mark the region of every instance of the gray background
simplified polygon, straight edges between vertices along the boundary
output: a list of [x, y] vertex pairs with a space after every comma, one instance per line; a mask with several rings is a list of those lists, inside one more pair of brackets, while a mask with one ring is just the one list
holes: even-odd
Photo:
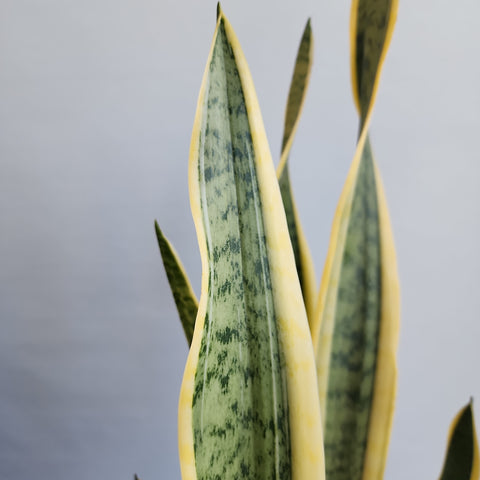
[[[156, 217], [177, 248], [198, 291], [201, 271], [187, 191], [187, 158], [197, 95], [214, 28], [214, 1], [88, 0], [1, 0], [0, 7], [0, 479], [129, 479], [135, 470], [144, 479], [179, 479], [176, 426], [177, 401], [187, 349], [161, 263], [152, 228]], [[473, 395], [480, 401], [479, 356], [480, 205], [478, 140], [480, 129], [480, 6], [475, 0], [402, 0], [391, 50], [388, 54], [372, 125], [373, 143], [384, 180], [395, 233], [402, 288], [402, 319], [397, 406], [386, 479], [436, 478], [441, 467], [448, 425], [455, 412]], [[320, 277], [335, 206], [354, 150], [357, 121], [351, 98], [348, 43], [349, 1], [262, 2], [224, 0], [224, 9], [237, 31], [252, 72], [274, 158], [278, 159], [284, 107], [298, 42], [307, 16], [312, 16], [316, 47], [311, 89], [291, 158], [298, 206]]]

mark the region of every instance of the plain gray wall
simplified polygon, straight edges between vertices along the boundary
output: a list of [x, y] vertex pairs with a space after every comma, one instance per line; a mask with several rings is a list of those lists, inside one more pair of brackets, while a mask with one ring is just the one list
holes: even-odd
[[[1, 480], [56, 479], [129, 479], [136, 470], [143, 479], [179, 479], [176, 425], [177, 401], [187, 348], [159, 256], [152, 222], [156, 217], [177, 248], [198, 291], [201, 271], [197, 244], [189, 208], [187, 181], [187, 158], [196, 101], [215, 23], [215, 3], [202, 1], [102, 0], [1, 0], [0, 11], [0, 476]], [[453, 415], [472, 395], [480, 401], [479, 359], [480, 313], [480, 178], [478, 141], [480, 129], [480, 5], [475, 0], [401, 0], [397, 26], [386, 62], [372, 124], [372, 140], [385, 185], [397, 246], [402, 292], [402, 318], [397, 406], [386, 479], [437, 478], [442, 463], [448, 426]], [[238, 35], [252, 71], [274, 158], [278, 159], [284, 108], [298, 42], [307, 17], [311, 15], [315, 37], [315, 61], [307, 103], [291, 156], [293, 181], [300, 213], [320, 278], [334, 210], [354, 149], [358, 121], [351, 98], [349, 63], [349, 1], [224, 1], [223, 6]]]

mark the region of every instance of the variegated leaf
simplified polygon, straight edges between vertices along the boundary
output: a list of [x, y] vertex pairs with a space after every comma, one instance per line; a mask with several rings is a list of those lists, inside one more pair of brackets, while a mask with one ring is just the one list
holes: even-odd
[[317, 314], [313, 326], [313, 336], [316, 352], [319, 393], [324, 423], [326, 472], [328, 480], [380, 480], [383, 476], [391, 427], [396, 383], [396, 351], [398, 339], [399, 311], [399, 291], [394, 247], [387, 207], [379, 173], [373, 158], [368, 131], [381, 68], [393, 29], [397, 7], [397, 0], [357, 0], [353, 2], [351, 19], [352, 74], [354, 97], [360, 112], [360, 132], [355, 155], [334, 217], [329, 250], [321, 284]]
[[194, 334], [182, 385], [179, 409], [179, 443], [182, 479], [242, 478], [257, 479], [324, 479], [324, 470], [320, 413], [316, 388], [314, 357], [306, 315], [280, 194], [253, 85], [246, 62], [235, 35], [223, 13], [219, 11], [217, 25], [200, 93], [192, 137], [189, 168], [190, 197], [202, 261], [202, 288]]
[[280, 163], [277, 172], [284, 207], [286, 215], [289, 233], [295, 257], [295, 261], [305, 303], [309, 324], [314, 314], [317, 295], [316, 291], [317, 287], [312, 257], [301, 226], [290, 183], [288, 161], [289, 156], [305, 99], [308, 86], [313, 58], [313, 39], [310, 18], [305, 27], [297, 54], [294, 70], [290, 87], [285, 115], [284, 130]]

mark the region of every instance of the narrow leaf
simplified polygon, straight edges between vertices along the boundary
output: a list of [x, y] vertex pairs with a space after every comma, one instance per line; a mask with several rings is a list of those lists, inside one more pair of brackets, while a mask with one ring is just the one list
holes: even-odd
[[378, 86], [381, 69], [392, 37], [398, 9], [398, 0], [352, 0], [350, 32], [352, 88], [355, 103], [360, 114], [360, 131], [362, 130], [367, 118], [373, 107]]
[[187, 275], [179, 258], [173, 247], [160, 229], [158, 224], [155, 220], [155, 229], [158, 242], [164, 266], [170, 286], [180, 318], [188, 344], [191, 344], [198, 307], [198, 302], [192, 288]]
[[202, 290], [195, 329], [182, 384], [179, 409], [179, 441], [182, 478], [187, 479], [235, 478], [308, 480], [324, 478], [321, 426], [316, 387], [314, 360], [307, 320], [279, 190], [253, 85], [244, 56], [230, 24], [220, 12], [199, 98], [190, 151], [189, 176], [191, 203], [202, 260]]
[[282, 141], [282, 156], [289, 153], [298, 124], [305, 100], [310, 77], [313, 58], [313, 38], [310, 19], [307, 20], [297, 53], [294, 70], [290, 86], [285, 115], [284, 124], [284, 129]]
[[277, 172], [284, 207], [286, 215], [289, 233], [292, 244], [298, 274], [306, 307], [309, 324], [313, 318], [317, 295], [316, 293], [317, 285], [311, 254], [302, 229], [294, 200], [289, 177], [288, 159], [295, 133], [297, 129], [306, 94], [310, 76], [313, 57], [313, 40], [310, 22], [309, 19], [304, 30], [298, 51], [288, 97], [284, 126], [284, 130], [280, 163]]
[[473, 412], [473, 405], [471, 400], [465, 407], [461, 409], [452, 422], [448, 438], [447, 450], [443, 468], [440, 478], [440, 480], [479, 480], [479, 454]]
[[379, 173], [374, 161], [368, 133], [370, 120], [382, 64], [393, 29], [396, 14], [397, 2], [388, 0], [355, 0], [352, 7], [351, 35], [352, 49], [352, 74], [354, 95], [360, 114], [360, 132], [355, 154], [334, 218], [329, 249], [321, 284], [317, 312], [312, 328], [316, 354], [320, 401], [324, 422], [326, 473], [328, 480], [380, 480], [383, 476], [391, 426], [396, 383], [396, 350], [398, 341], [399, 303], [398, 281], [394, 247], [387, 207]]

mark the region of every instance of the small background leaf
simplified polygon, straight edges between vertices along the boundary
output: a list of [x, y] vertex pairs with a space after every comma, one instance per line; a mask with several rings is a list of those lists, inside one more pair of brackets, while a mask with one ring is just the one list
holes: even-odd
[[351, 27], [351, 61], [352, 85], [354, 100], [360, 113], [360, 131], [362, 130], [368, 113], [373, 106], [378, 85], [378, 77], [392, 36], [398, 8], [398, 0], [354, 0], [352, 4]]
[[308, 86], [313, 58], [313, 39], [310, 20], [306, 24], [298, 50], [293, 74], [289, 92], [285, 116], [281, 158], [277, 173], [291, 241], [294, 253], [297, 271], [301, 286], [309, 321], [313, 318], [317, 294], [317, 284], [315, 276], [313, 262], [309, 248], [302, 230], [294, 199], [290, 181], [288, 159], [298, 125]]
[[168, 240], [163, 234], [157, 222], [155, 220], [155, 229], [160, 251], [167, 276], [184, 331], [188, 343], [190, 346], [193, 336], [196, 316], [198, 309], [198, 302], [192, 288], [185, 270], [174, 249]]
[[440, 480], [478, 480], [479, 476], [479, 455], [473, 413], [473, 406], [471, 401], [458, 413], [451, 424], [445, 460]]

